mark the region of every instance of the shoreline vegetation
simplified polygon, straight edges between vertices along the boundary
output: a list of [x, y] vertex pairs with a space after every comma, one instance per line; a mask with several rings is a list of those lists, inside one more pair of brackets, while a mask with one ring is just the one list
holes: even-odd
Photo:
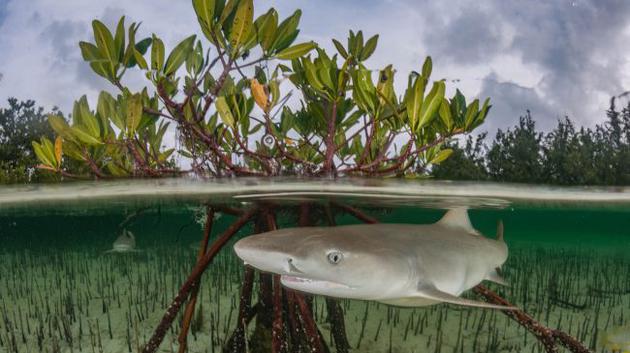
[[[611, 99], [611, 106], [605, 113], [607, 119], [591, 128], [578, 126], [568, 117], [558, 120], [555, 128], [547, 132], [536, 129], [536, 119], [529, 111], [519, 118], [519, 122], [506, 130], [498, 130], [491, 140], [486, 130], [476, 135], [468, 134], [460, 140], [446, 142], [445, 147], [453, 152], [441, 163], [434, 165], [421, 176], [437, 180], [482, 181], [577, 186], [621, 186], [630, 184], [630, 103], [620, 109], [615, 105], [615, 99]], [[62, 181], [59, 176], [36, 168], [37, 160], [30, 143], [34, 139], [44, 135], [53, 140], [55, 131], [47, 124], [48, 114], [32, 100], [20, 101], [10, 98], [6, 107], [0, 107], [0, 180], [0, 184], [19, 184]], [[85, 166], [77, 161], [65, 160], [65, 170], [72, 174], [79, 175], [87, 172]], [[61, 116], [65, 115], [54, 108], [55, 115]]]
[[[328, 53], [315, 42], [298, 42], [300, 9], [283, 19], [273, 7], [255, 18], [253, 0], [192, 0], [192, 6], [204, 36], [190, 35], [168, 51], [157, 33], [138, 40], [140, 24], [126, 25], [124, 16], [112, 30], [96, 19], [93, 23], [93, 40], [78, 43], [83, 57], [94, 73], [111, 83], [116, 93], [100, 92], [96, 106], [91, 108], [85, 95], [75, 102], [70, 119], [54, 113], [47, 117], [55, 136], [41, 136], [31, 144], [40, 169], [60, 179], [156, 178], [192, 174], [205, 179], [248, 176], [373, 177], [422, 178], [454, 153], [448, 141], [473, 132], [483, 123], [491, 107], [489, 99], [467, 99], [458, 89], [452, 97], [446, 98], [446, 80], [430, 81], [434, 63], [429, 56], [402, 80], [407, 83], [405, 91], [395, 92], [395, 67], [370, 68], [367, 61], [377, 48], [379, 35], [365, 36], [362, 31], [350, 31], [345, 45], [332, 38], [336, 53]], [[178, 325], [178, 353], [185, 353], [204, 272], [237, 232], [250, 224], [255, 234], [279, 228], [279, 216], [288, 212], [295, 215], [293, 226], [335, 225], [335, 214], [350, 213], [367, 224], [379, 221], [350, 205], [329, 206], [302, 202], [288, 209], [263, 201], [235, 208], [206, 204], [206, 222], [195, 264], [168, 306], [150, 338], [142, 342], [142, 353], [156, 353], [168, 332]], [[282, 288], [278, 277], [245, 268], [238, 305], [238, 316], [223, 352], [245, 352], [249, 346], [266, 353], [302, 352], [325, 353], [330, 350], [315, 319], [312, 296]], [[584, 345], [560, 330], [553, 330], [534, 322], [524, 311], [513, 311], [512, 319], [537, 338], [547, 353], [557, 352], [561, 344], [573, 352], [589, 352]], [[325, 301], [337, 352], [348, 352], [344, 313], [338, 301]], [[135, 92], [125, 85], [125, 75], [130, 69], [142, 72], [149, 86]], [[215, 211], [237, 217], [222, 233], [212, 235]], [[175, 148], [164, 145], [164, 137], [170, 125], [178, 134]], [[476, 289], [487, 300], [498, 302], [505, 300], [484, 286]], [[182, 170], [176, 163], [175, 155], [190, 159], [190, 169]], [[507, 145], [520, 138], [509, 131], [504, 139]], [[254, 282], [258, 283], [257, 303], [253, 301]], [[505, 157], [518, 164], [519, 153]], [[294, 97], [300, 101], [295, 108], [287, 103]], [[181, 322], [174, 323], [181, 310], [185, 313]]]

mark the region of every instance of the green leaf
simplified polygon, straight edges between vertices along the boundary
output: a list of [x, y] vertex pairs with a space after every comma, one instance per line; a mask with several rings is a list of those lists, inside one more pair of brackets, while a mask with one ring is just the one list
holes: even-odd
[[135, 134], [136, 130], [140, 124], [142, 117], [143, 109], [142, 98], [140, 94], [136, 94], [127, 100], [127, 117], [126, 121], [127, 135], [132, 136]]
[[[193, 0], [193, 5], [197, 14], [197, 19], [200, 25], [202, 32], [207, 39], [213, 43], [215, 43], [215, 39], [213, 37], [214, 30], [213, 29], [215, 25], [216, 11], [220, 11], [223, 9], [217, 9], [217, 5], [215, 0]], [[223, 0], [219, 0], [220, 3]]]
[[112, 106], [109, 102], [113, 101], [113, 97], [107, 92], [105, 91], [101, 91], [99, 95], [98, 101], [97, 104], [97, 112], [99, 116], [103, 119], [107, 119], [111, 116], [112, 112]]
[[125, 51], [123, 56], [122, 61], [126, 68], [130, 68], [136, 65], [136, 61], [134, 57], [135, 45], [135, 35], [138, 28], [134, 22], [129, 28], [129, 43]]
[[235, 121], [234, 117], [226, 100], [225, 96], [221, 96], [216, 98], [215, 105], [217, 110], [220, 116], [222, 121], [227, 125], [234, 129], [235, 125]]
[[164, 45], [162, 40], [157, 37], [158, 36], [153, 35], [152, 40], [151, 61], [152, 62], [151, 67], [152, 70], [161, 71], [163, 67], [164, 63], [165, 51]]
[[118, 129], [123, 130], [125, 129], [125, 123], [120, 112], [118, 102], [108, 93], [103, 90], [99, 96], [99, 100], [97, 106], [97, 110], [102, 117], [107, 117], [115, 124]]
[[88, 145], [99, 145], [103, 143], [98, 138], [93, 136], [81, 126], [73, 126], [71, 129], [73, 135], [80, 141]]
[[423, 62], [422, 72], [422, 76], [427, 80], [428, 80], [432, 72], [432, 60], [430, 56], [427, 56], [424, 63]]
[[478, 115], [479, 111], [479, 101], [480, 100], [476, 99], [466, 108], [465, 125], [466, 129], [468, 129], [473, 123], [476, 116]]
[[272, 8], [264, 15], [262, 19], [259, 18], [260, 22], [257, 27], [258, 39], [261, 46], [265, 52], [269, 51], [273, 42], [278, 25], [278, 14], [276, 10]]
[[109, 69], [109, 65], [110, 64], [97, 61], [90, 62], [90, 66], [95, 73], [96, 73], [100, 76], [105, 78], [109, 80], [113, 80], [113, 74], [109, 73], [112, 71]]
[[113, 162], [110, 162], [106, 164], [106, 166], [110, 173], [115, 177], [124, 177], [128, 175], [128, 172], [118, 166]]
[[291, 38], [294, 39], [297, 34], [297, 27], [299, 23], [301, 16], [301, 10], [297, 9], [291, 16], [287, 18], [279, 25], [277, 30], [275, 34], [275, 38], [271, 46], [270, 51], [279, 51], [284, 49], [292, 44]]
[[442, 104], [440, 105], [439, 112], [439, 116], [442, 121], [448, 130], [451, 130], [454, 122], [452, 116], [449, 104], [447, 99], [443, 97]]
[[336, 86], [332, 79], [330, 70], [326, 67], [320, 67], [317, 71], [318, 77], [319, 75], [320, 80], [326, 87], [327, 88], [332, 91], [336, 91]]
[[135, 44], [135, 49], [143, 55], [146, 54], [147, 51], [149, 47], [152, 43], [152, 38], [148, 37]]
[[427, 96], [425, 100], [422, 105], [422, 108], [420, 112], [418, 124], [418, 128], [422, 128], [428, 124], [438, 110], [444, 98], [445, 90], [445, 85], [443, 81], [438, 81], [440, 82], [435, 82], [430, 93]]
[[202, 27], [206, 26], [211, 29], [214, 19], [215, 5], [215, 0], [193, 0], [193, 7], [200, 23]]
[[223, 25], [227, 18], [231, 16], [236, 6], [239, 2], [239, 0], [228, 0], [224, 7], [222, 8], [221, 13], [219, 19], [219, 24]]
[[238, 5], [231, 29], [229, 39], [233, 55], [236, 56], [241, 46], [246, 40], [253, 26], [253, 0], [241, 0]]
[[136, 62], [141, 69], [146, 70], [148, 69], [148, 65], [142, 54], [137, 50], [135, 49], [133, 49], [133, 56]]
[[121, 60], [121, 57], [125, 50], [125, 32], [124, 21], [126, 17], [122, 16], [119, 21], [117, 27], [116, 33], [114, 39], [114, 52], [118, 62]]
[[300, 57], [306, 54], [317, 47], [317, 43], [310, 41], [312, 42], [307, 42], [294, 45], [281, 51], [274, 56], [277, 58], [283, 60], [292, 60]]
[[39, 143], [35, 141], [32, 142], [32, 146], [35, 153], [35, 154], [41, 163], [47, 166], [52, 167], [54, 168], [55, 164], [53, 160], [52, 161], [53, 154], [48, 155], [50, 154], [44, 152], [45, 147], [43, 145], [43, 140], [47, 138], [42, 138], [42, 144]]
[[176, 72], [179, 67], [184, 63], [190, 52], [193, 48], [196, 37], [196, 35], [192, 35], [181, 42], [175, 47], [167, 59], [166, 64], [164, 70], [164, 74], [168, 76]]
[[369, 39], [365, 44], [361, 52], [359, 60], [362, 61], [367, 60], [374, 52], [377, 46], [379, 35], [375, 35]]
[[303, 59], [303, 64], [305, 72], [305, 75], [308, 82], [311, 86], [317, 90], [321, 91], [324, 89], [324, 85], [320, 80], [317, 74], [317, 70], [315, 66], [309, 59], [305, 59], [304, 61]]
[[478, 125], [482, 123], [485, 119], [491, 107], [491, 105], [489, 105], [490, 99], [486, 98], [476, 120], [473, 125], [476, 127]]
[[103, 23], [95, 19], [92, 23], [94, 34], [95, 39], [97, 46], [104, 57], [110, 61], [114, 65], [118, 63], [117, 49], [116, 51], [113, 37], [111, 33]]
[[94, 44], [82, 41], [79, 44], [81, 50], [82, 56], [84, 60], [89, 62], [98, 61], [106, 61], [101, 54], [100, 50]]
[[388, 103], [392, 104], [396, 98], [393, 85], [394, 81], [394, 71], [392, 65], [388, 65], [387, 67], [379, 72], [379, 78], [377, 86], [377, 91], [379, 94], [379, 101], [382, 106]]
[[424, 98], [424, 93], [426, 85], [426, 81], [419, 77], [417, 77], [415, 82], [412, 88], [408, 89], [406, 100], [406, 105], [407, 115], [411, 126], [415, 131], [419, 118], [420, 111]]
[[376, 105], [375, 101], [376, 95], [376, 90], [372, 81], [371, 74], [370, 70], [366, 69], [365, 67], [361, 67], [357, 72], [353, 79], [354, 87], [354, 92], [355, 96], [362, 104], [362, 109], [373, 114], [375, 111]]
[[453, 153], [453, 149], [442, 149], [442, 150], [438, 152], [436, 156], [428, 163], [432, 164], [438, 164], [446, 160]]
[[348, 54], [346, 50], [340, 42], [335, 39], [332, 39], [332, 41], [337, 50], [341, 56], [345, 59], [349, 58], [348, 57]]
[[91, 111], [88, 104], [87, 98], [84, 94], [75, 105], [74, 114], [79, 114], [78, 119], [80, 125], [86, 128], [89, 133], [93, 136], [100, 136], [100, 127], [98, 121], [94, 115]]
[[48, 115], [48, 121], [53, 130], [59, 135], [67, 139], [70, 138], [70, 127], [66, 121], [62, 116], [56, 115], [51, 115]]
[[359, 55], [363, 47], [363, 36], [362, 31], [360, 31], [355, 35], [354, 35], [351, 30], [351, 34], [349, 39], [349, 43], [348, 50], [350, 54], [356, 57], [359, 57]]

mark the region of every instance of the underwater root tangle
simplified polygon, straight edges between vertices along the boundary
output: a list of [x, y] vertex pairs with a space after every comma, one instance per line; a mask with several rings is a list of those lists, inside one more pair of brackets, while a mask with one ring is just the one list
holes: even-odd
[[[525, 312], [518, 310], [506, 310], [501, 311], [534, 334], [543, 345], [547, 353], [555, 353], [559, 352], [558, 343], [574, 353], [593, 353], [587, 348], [581, 343], [571, 336], [564, 332], [556, 329], [549, 328], [541, 324]], [[472, 289], [477, 294], [483, 296], [489, 303], [506, 306], [514, 306], [496, 293], [482, 285], [478, 285]]]
[[226, 229], [226, 231], [218, 237], [207, 251], [201, 260], [197, 262], [191, 273], [167, 309], [158, 326], [150, 339], [143, 348], [142, 353], [152, 353], [156, 352], [177, 315], [183, 304], [189, 296], [191, 292], [196, 286], [197, 281], [199, 280], [206, 269], [216, 255], [231, 238], [246, 224], [251, 220], [258, 211], [255, 207], [244, 213]]

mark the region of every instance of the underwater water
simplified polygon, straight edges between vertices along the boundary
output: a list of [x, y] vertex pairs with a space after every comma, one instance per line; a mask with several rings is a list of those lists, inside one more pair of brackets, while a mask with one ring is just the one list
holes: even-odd
[[[278, 228], [295, 226], [300, 203], [311, 203], [313, 223], [332, 216], [337, 225], [362, 222], [333, 204], [351, 206], [384, 223], [428, 224], [437, 221], [449, 207], [467, 206], [473, 226], [485, 235], [494, 239], [498, 220], [503, 220], [509, 256], [501, 271], [509, 286], [483, 283], [547, 327], [563, 330], [597, 353], [630, 350], [630, 188], [565, 189], [512, 185], [456, 183], [421, 181], [396, 182], [370, 181], [280, 181], [248, 180], [213, 182], [165, 180], [140, 182], [112, 182], [0, 188], [0, 352], [138, 352], [149, 339], [163, 314], [194, 265], [204, 229], [206, 204], [235, 208], [264, 207], [276, 209]], [[350, 352], [545, 352], [544, 348], [533, 335], [501, 311], [443, 304], [414, 308], [396, 307], [369, 301], [336, 299], [342, 308]], [[188, 342], [188, 352], [222, 352], [236, 326], [244, 267], [231, 248], [234, 241], [255, 232], [249, 223], [220, 252], [203, 276]], [[317, 325], [331, 352], [336, 352], [325, 298], [314, 295], [312, 309]], [[124, 230], [131, 232], [137, 241], [133, 252], [107, 252]], [[159, 352], [177, 352], [181, 314], [167, 333]], [[237, 218], [232, 214], [218, 212], [213, 223], [211, 242]], [[251, 339], [258, 321], [270, 318], [254, 318], [246, 333]], [[258, 301], [259, 281], [254, 284], [252, 304]], [[469, 290], [465, 297], [482, 300]], [[260, 347], [249, 346], [247, 351], [258, 352]]]

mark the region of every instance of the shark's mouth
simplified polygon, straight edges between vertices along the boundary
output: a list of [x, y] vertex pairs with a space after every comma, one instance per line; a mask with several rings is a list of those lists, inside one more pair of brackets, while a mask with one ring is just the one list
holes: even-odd
[[352, 287], [348, 285], [336, 282], [325, 280], [314, 279], [305, 277], [301, 277], [288, 275], [281, 275], [281, 283], [288, 287], [301, 287], [306, 286], [310, 287], [331, 288], [338, 288], [351, 289]]

